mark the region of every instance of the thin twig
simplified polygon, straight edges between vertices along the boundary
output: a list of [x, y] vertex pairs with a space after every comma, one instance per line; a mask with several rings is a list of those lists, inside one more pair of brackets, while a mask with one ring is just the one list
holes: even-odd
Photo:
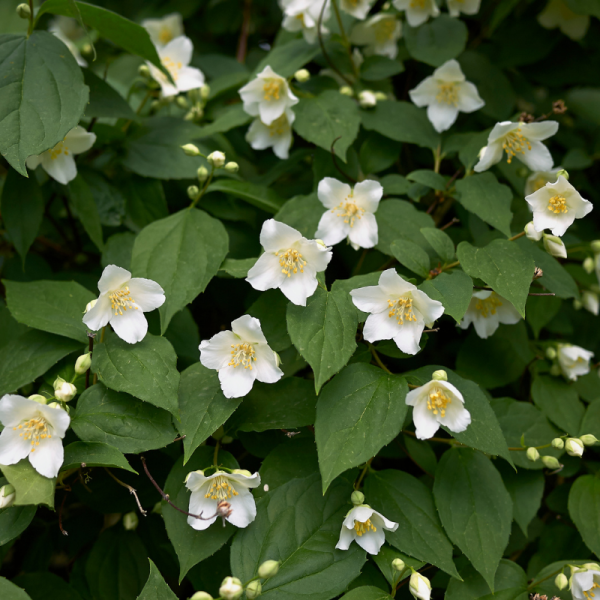
[[135, 489], [131, 486], [119, 480], [108, 468], [104, 467], [107, 473], [120, 485], [128, 489], [131, 494], [134, 495], [137, 505], [140, 511], [143, 516], [147, 516], [147, 511], [144, 510], [141, 505]]
[[58, 518], [59, 527], [61, 532], [64, 536], [68, 536], [68, 532], [63, 528], [62, 521], [62, 514], [64, 506], [68, 491], [66, 489], [59, 509]]
[[183, 435], [178, 437], [173, 440], [173, 443], [176, 442], [180, 441], [186, 438], [186, 435]]
[[423, 330], [423, 333], [427, 333], [438, 332], [440, 331], [440, 327], [436, 328], [430, 329], [427, 329]]
[[246, 58], [248, 37], [250, 26], [252, 0], [244, 0], [243, 19], [237, 46], [236, 59], [240, 63], [244, 63]]
[[333, 71], [337, 74], [351, 87], [353, 87], [353, 83], [343, 74], [339, 70], [332, 61], [325, 50], [325, 46], [323, 41], [321, 27], [322, 29], [322, 22], [326, 5], [329, 0], [324, 0], [320, 13], [317, 25], [317, 31], [320, 48], [323, 55], [326, 61]]
[[461, 220], [455, 217], [452, 220], [445, 225], [439, 228], [441, 230], [439, 231], [444, 231], [449, 228], [453, 225], [459, 223], [460, 221]]
[[[87, 334], [89, 339], [88, 345], [88, 349], [90, 354], [90, 359], [92, 356], [94, 339], [96, 334], [92, 332], [88, 332]], [[85, 384], [85, 389], [89, 388], [89, 383], [91, 367], [86, 371]]]
[[359, 477], [354, 486], [354, 489], [357, 490], [359, 489], [362, 482], [370, 466], [375, 457], [371, 457], [366, 463]]
[[382, 361], [377, 352], [375, 348], [372, 344], [369, 344], [369, 350], [370, 350], [373, 357], [377, 363], [383, 370], [389, 374], [393, 374]]
[[353, 183], [357, 183], [356, 179], [350, 176], [341, 169], [337, 162], [336, 157], [334, 150], [334, 144], [343, 136], [339, 136], [334, 139], [331, 145], [330, 151], [332, 156], [332, 160], [335, 167], [343, 176]]

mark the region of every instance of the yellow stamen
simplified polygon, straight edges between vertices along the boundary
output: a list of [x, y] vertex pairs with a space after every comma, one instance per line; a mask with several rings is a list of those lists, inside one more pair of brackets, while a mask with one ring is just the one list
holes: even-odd
[[413, 303], [413, 299], [409, 297], [402, 297], [397, 300], [388, 300], [388, 304], [390, 309], [388, 314], [389, 318], [395, 317], [399, 325], [403, 325], [404, 321], [405, 320], [409, 322], [418, 320], [414, 313], [412, 303]]
[[282, 81], [273, 79], [267, 79], [263, 85], [264, 96], [264, 100], [269, 101], [275, 100], [276, 101], [280, 99]]
[[288, 278], [293, 274], [297, 274], [298, 270], [303, 273], [303, 268], [307, 263], [303, 258], [301, 253], [294, 249], [290, 248], [290, 249], [276, 253], [279, 258], [279, 262], [282, 269], [282, 273], [286, 274]]
[[566, 213], [568, 212], [568, 208], [565, 197], [559, 195], [555, 195], [549, 200], [548, 209], [555, 214]]
[[51, 160], [55, 160], [59, 156], [64, 153], [67, 157], [69, 154], [69, 149], [65, 142], [66, 138], [62, 140], [64, 141], [59, 142], [55, 147], [50, 150], [50, 154]]
[[521, 127], [519, 126], [516, 130], [512, 131], [507, 135], [503, 144], [503, 148], [507, 155], [507, 162], [510, 164], [515, 156], [519, 153], [524, 155], [526, 149], [530, 151], [532, 149], [530, 141], [521, 132]]
[[166, 26], [161, 28], [159, 35], [159, 39], [162, 44], [165, 45], [172, 40], [172, 34], [171, 30], [167, 27]]
[[458, 102], [458, 95], [455, 83], [449, 82], [451, 83], [440, 83], [438, 86], [438, 93], [436, 96], [436, 100], [441, 103], [443, 103], [454, 106], [457, 106]]
[[475, 309], [480, 312], [482, 317], [486, 318], [490, 316], [496, 314], [496, 309], [503, 305], [496, 293], [493, 291], [491, 295], [484, 299], [478, 299], [475, 305]]
[[48, 423], [41, 415], [24, 421], [19, 425], [13, 428], [13, 430], [23, 429], [19, 436], [24, 438], [24, 440], [30, 440], [31, 446], [30, 452], [34, 452], [36, 446], [39, 446], [41, 440], [45, 439], [49, 439], [52, 437], [48, 426]]
[[597, 583], [593, 583], [592, 587], [587, 590], [588, 591], [583, 591], [583, 594], [587, 600], [590, 600], [590, 598], [594, 598], [595, 594], [592, 590], [600, 588], [600, 587]]
[[543, 176], [539, 176], [534, 180], [533, 185], [534, 191], [537, 191], [542, 188], [546, 186], [547, 180]]
[[428, 410], [432, 411], [434, 415], [437, 415], [439, 411], [441, 413], [441, 417], [445, 417], [446, 409], [447, 405], [451, 403], [451, 398], [447, 395], [439, 388], [435, 388], [429, 393], [428, 397], [427, 406]]
[[379, 43], [383, 43], [387, 41], [392, 38], [394, 33], [396, 29], [396, 21], [395, 17], [392, 17], [383, 19], [376, 23], [373, 27], [376, 41]]
[[114, 291], [109, 294], [109, 298], [111, 302], [111, 308], [113, 311], [114, 315], [122, 315], [128, 308], [138, 310], [138, 306], [134, 305], [135, 301], [130, 294], [129, 288], [126, 285], [125, 287]]
[[285, 131], [288, 126], [288, 122], [287, 117], [284, 112], [283, 115], [271, 123], [268, 127], [270, 136], [272, 137], [276, 135], [279, 136], [284, 135]]
[[[169, 72], [174, 81], [178, 81], [177, 80], [179, 76], [179, 72], [182, 68], [182, 63], [178, 61], [177, 62], [173, 61], [170, 57], [164, 57], [161, 62]], [[166, 78], [163, 73], [163, 77], [166, 81]]]
[[246, 369], [252, 370], [252, 362], [257, 360], [255, 355], [255, 351], [252, 345], [246, 342], [243, 343], [230, 345], [232, 349], [231, 353], [232, 357], [228, 365], [235, 368], [241, 365]]
[[357, 535], [360, 537], [371, 530], [371, 531], [375, 532], [376, 528], [373, 524], [369, 518], [366, 522], [355, 521], [354, 525], [354, 529]]
[[365, 212], [365, 209], [358, 207], [353, 199], [353, 192], [351, 192], [349, 196], [330, 212], [334, 213], [338, 217], [344, 218], [344, 222], [348, 224], [352, 227], [354, 226], [355, 219], [360, 219]]
[[426, 0], [412, 0], [410, 4], [410, 7], [413, 8], [421, 8], [421, 9], [425, 8], [425, 4]]
[[211, 486], [205, 496], [205, 498], [221, 501], [226, 500], [239, 495], [229, 483], [226, 477], [220, 475], [213, 479]]

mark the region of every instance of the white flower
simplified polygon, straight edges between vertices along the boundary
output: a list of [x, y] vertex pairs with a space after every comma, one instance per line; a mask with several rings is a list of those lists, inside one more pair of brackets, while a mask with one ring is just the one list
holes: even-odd
[[598, 294], [594, 292], [590, 291], [584, 291], [582, 294], [582, 304], [585, 309], [596, 316], [598, 316], [600, 309], [600, 302]]
[[132, 278], [130, 272], [120, 267], [113, 265], [108, 265], [104, 270], [98, 284], [100, 294], [94, 307], [84, 314], [83, 321], [90, 330], [97, 331], [106, 326], [109, 322], [117, 335], [126, 342], [131, 344], [141, 341], [146, 335], [148, 328], [147, 321], [143, 313], [151, 311], [161, 306], [165, 300], [164, 292], [160, 285], [151, 280], [142, 278]]
[[458, 17], [462, 13], [469, 15], [473, 15], [477, 14], [480, 8], [481, 0], [447, 0], [448, 8], [449, 12], [452, 17]]
[[249, 270], [247, 280], [254, 289], [262, 291], [279, 288], [290, 301], [297, 305], [305, 306], [307, 298], [313, 295], [318, 285], [316, 274], [325, 270], [332, 257], [331, 249], [313, 240], [307, 240], [296, 230], [291, 227], [273, 219], [269, 219], [263, 223], [260, 235], [260, 242], [265, 251], [259, 258], [255, 265]]
[[75, 59], [79, 66], [83, 67], [87, 67], [88, 63], [82, 56], [78, 47], [74, 42], [80, 40], [85, 34], [85, 32], [76, 19], [64, 16], [57, 16], [51, 20], [47, 30], [65, 44]]
[[466, 430], [471, 421], [470, 413], [464, 406], [464, 399], [460, 391], [453, 385], [446, 381], [440, 380], [432, 380], [424, 385], [410, 391], [406, 397], [406, 404], [413, 407], [413, 420], [416, 430], [417, 439], [430, 439], [442, 425], [454, 432], [459, 433]]
[[389, 520], [366, 504], [353, 507], [348, 513], [343, 522], [339, 540], [335, 549], [348, 550], [352, 541], [356, 541], [356, 543], [370, 554], [376, 555], [385, 541], [385, 536], [384, 529], [391, 531], [396, 531], [398, 524]]
[[359, 310], [370, 313], [363, 330], [364, 338], [370, 342], [393, 339], [400, 350], [408, 354], [416, 354], [420, 349], [419, 342], [425, 326], [431, 327], [434, 321], [443, 315], [444, 309], [440, 301], [433, 300], [415, 286], [402, 279], [392, 267], [381, 274], [378, 285], [360, 288], [351, 291], [352, 300]]
[[215, 168], [219, 168], [223, 167], [226, 161], [226, 156], [223, 152], [219, 151], [214, 151], [207, 156], [207, 162]]
[[379, 182], [368, 180], [358, 183], [352, 189], [349, 185], [327, 176], [319, 182], [318, 189], [318, 197], [322, 204], [328, 209], [321, 217], [315, 237], [322, 240], [326, 245], [334, 245], [347, 238], [354, 249], [363, 248], [373, 248], [378, 242], [378, 226], [374, 214], [377, 210], [384, 190]]
[[250, 474], [237, 470], [231, 473], [218, 471], [207, 477], [200, 471], [191, 472], [186, 479], [186, 487], [192, 492], [189, 505], [189, 512], [193, 514], [211, 518], [206, 520], [188, 517], [187, 521], [190, 526], [197, 530], [205, 530], [217, 520], [217, 505], [225, 500], [230, 506], [230, 513], [224, 518], [238, 528], [245, 528], [256, 518], [256, 507], [254, 498], [249, 489], [259, 487], [261, 479], [258, 473]]
[[409, 582], [409, 591], [414, 598], [418, 600], [430, 600], [431, 594], [431, 585], [429, 579], [423, 576], [414, 569]]
[[507, 162], [511, 163], [515, 156], [533, 171], [549, 171], [553, 165], [553, 160], [549, 151], [541, 141], [550, 137], [558, 131], [558, 123], [554, 121], [547, 121], [536, 123], [529, 123], [504, 121], [495, 125], [488, 137], [488, 145], [482, 149], [480, 159], [473, 169], [477, 172], [483, 172], [501, 160], [505, 151], [507, 156]]
[[576, 218], [584, 218], [593, 208], [592, 203], [582, 197], [569, 181], [561, 175], [555, 183], [549, 183], [535, 192], [525, 197], [533, 211], [533, 221], [535, 229], [539, 232], [549, 228], [554, 236], [562, 236], [573, 223]]
[[39, 155], [30, 156], [25, 163], [29, 169], [35, 169], [40, 163], [48, 175], [60, 183], [65, 185], [77, 177], [77, 168], [75, 162], [74, 155], [85, 152], [92, 147], [96, 139], [95, 133], [88, 133], [82, 126], [77, 126], [66, 135], [64, 139], [51, 149], [46, 151]]
[[377, 102], [377, 98], [374, 92], [368, 90], [364, 90], [359, 93], [358, 97], [359, 105], [363, 108], [372, 108], [376, 106]]
[[405, 10], [408, 23], [411, 27], [417, 27], [425, 22], [431, 17], [437, 17], [440, 13], [435, 0], [393, 0], [393, 5], [399, 10]]
[[13, 505], [16, 495], [14, 486], [8, 484], [4, 484], [0, 489], [0, 509], [8, 508]]
[[[570, 590], [574, 600], [591, 600], [595, 594], [594, 590], [600, 589], [600, 571], [596, 568], [591, 568], [589, 569], [577, 569], [573, 574], [571, 580], [571, 585]], [[593, 567], [597, 567], [597, 565], [589, 565]]]
[[363, 23], [358, 23], [352, 30], [350, 37], [350, 41], [354, 44], [366, 46], [365, 50], [365, 54], [370, 55], [380, 55], [395, 59], [398, 53], [398, 46], [397, 42], [400, 38], [402, 34], [402, 23], [394, 14], [386, 13], [380, 13], [368, 19]]
[[494, 334], [500, 324], [515, 324], [522, 318], [511, 303], [493, 291], [482, 290], [474, 292], [467, 311], [460, 324], [461, 329], [467, 329], [472, 322], [476, 332], [480, 338], [485, 339]]
[[544, 250], [552, 256], [558, 258], [567, 258], [567, 253], [566, 248], [563, 241], [559, 237], [543, 233], [542, 235]]
[[562, 167], [556, 167], [547, 171], [534, 171], [527, 179], [525, 185], [524, 195], [527, 196], [537, 191], [542, 188], [548, 183], [553, 183], [557, 181], [558, 177], [558, 172], [562, 170]]
[[63, 402], [68, 402], [75, 397], [77, 393], [77, 389], [75, 385], [59, 378], [54, 382], [55, 398]]
[[254, 79], [239, 90], [246, 113], [252, 116], [259, 116], [261, 121], [267, 126], [284, 114], [285, 110], [296, 104], [299, 100], [290, 90], [287, 80], [274, 72], [270, 66], [266, 66]]
[[340, 6], [341, 10], [351, 15], [357, 19], [364, 20], [369, 12], [373, 3], [373, 0], [340, 0]]
[[559, 27], [562, 32], [573, 40], [579, 40], [583, 38], [587, 32], [590, 23], [590, 19], [588, 15], [580, 15], [571, 10], [564, 0], [550, 0], [544, 10], [538, 15], [537, 19], [541, 26], [547, 29], [552, 29]]
[[533, 221], [526, 223], [524, 230], [527, 238], [532, 241], [537, 242], [541, 240], [544, 232], [538, 232], [534, 226]]
[[269, 346], [262, 332], [259, 319], [245, 315], [232, 322], [232, 331], [221, 331], [210, 339], [202, 341], [199, 347], [201, 352], [200, 361], [207, 368], [217, 370], [223, 393], [228, 398], [236, 398], [245, 396], [249, 393], [256, 379], [265, 383], [275, 383], [283, 376], [283, 372], [277, 367], [277, 355]]
[[580, 457], [583, 455], [585, 447], [581, 439], [575, 438], [568, 438], [565, 443], [565, 450], [569, 456]]
[[[282, 24], [283, 29], [291, 32], [302, 31], [305, 41], [310, 44], [314, 44], [317, 40], [318, 32], [318, 22], [324, 1], [328, 2], [323, 15], [322, 22], [326, 22], [330, 16], [330, 9], [329, 0], [292, 0], [284, 3], [284, 18]], [[328, 29], [322, 25], [320, 33], [325, 34], [329, 33]]]
[[173, 13], [160, 18], [143, 20], [141, 24], [147, 31], [152, 41], [158, 48], [166, 45], [171, 41], [176, 38], [184, 35], [184, 32], [182, 16], [178, 13]]
[[199, 69], [189, 66], [192, 58], [193, 44], [187, 36], [179, 36], [164, 46], [156, 48], [162, 64], [170, 74], [174, 83], [172, 83], [162, 71], [148, 61], [145, 61], [150, 71], [151, 76], [160, 84], [163, 97], [176, 96], [178, 93], [200, 88], [205, 84], [205, 77]]
[[4, 427], [0, 437], [0, 465], [12, 465], [27, 457], [35, 470], [45, 477], [52, 478], [57, 476], [64, 459], [64, 452], [62, 440], [70, 423], [70, 418], [65, 410], [44, 405], [17, 395], [6, 394], [0, 401], [0, 421]]
[[426, 78], [415, 88], [409, 91], [410, 98], [414, 104], [420, 107], [428, 106], [427, 111], [428, 118], [438, 132], [443, 132], [450, 128], [456, 120], [459, 112], [470, 113], [482, 108], [485, 104], [479, 95], [476, 86], [466, 80], [459, 63], [453, 59], [448, 61], [434, 71], [432, 76]]
[[586, 375], [590, 370], [590, 361], [594, 353], [577, 346], [568, 344], [559, 344], [557, 350], [558, 362], [563, 374], [567, 379], [575, 381], [580, 376]]
[[271, 147], [275, 155], [282, 160], [289, 158], [289, 152], [292, 142], [292, 123], [294, 122], [295, 116], [291, 109], [286, 109], [282, 115], [273, 121], [270, 125], [266, 125], [257, 117], [250, 126], [246, 135], [246, 139], [253, 149], [258, 150], [263, 150]]

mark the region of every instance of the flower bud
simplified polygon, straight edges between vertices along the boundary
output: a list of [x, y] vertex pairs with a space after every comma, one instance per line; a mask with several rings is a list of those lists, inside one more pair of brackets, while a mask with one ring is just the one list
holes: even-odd
[[565, 246], [561, 239], [559, 237], [543, 233], [543, 240], [544, 250], [552, 256], [559, 258], [567, 258], [567, 254]]
[[95, 299], [86, 304], [85, 311], [86, 314], [87, 313], [96, 305], [97, 301], [97, 299]]
[[298, 82], [302, 83], [308, 81], [310, 78], [310, 72], [306, 69], [301, 69], [297, 71], [296, 71], [294, 75], [294, 77]]
[[249, 583], [246, 588], [246, 597], [251, 600], [255, 599], [261, 594], [262, 590], [262, 586], [259, 580], [254, 580]]
[[238, 163], [232, 161], [225, 164], [225, 170], [230, 173], [236, 173], [239, 171], [239, 167]]
[[356, 490], [352, 492], [351, 497], [351, 501], [353, 505], [358, 506], [364, 504], [365, 498], [364, 494], [358, 490]]
[[567, 181], [569, 178], [569, 174], [565, 169], [561, 169], [556, 173], [557, 178], [561, 176], [565, 178]]
[[176, 99], [176, 103], [180, 108], [185, 109], [189, 108], [189, 103], [186, 97], [184, 96], [178, 96]]
[[28, 397], [28, 399], [32, 400], [40, 404], [46, 405], [46, 398], [43, 396], [39, 394], [33, 394]]
[[149, 67], [145, 64], [143, 64], [138, 67], [138, 73], [141, 77], [145, 78], [149, 78], [151, 77]]
[[548, 359], [553, 360], [557, 357], [557, 353], [556, 349], [552, 346], [549, 346], [546, 350], [545, 354]]
[[405, 563], [402, 559], [398, 558], [397, 558], [392, 561], [392, 568], [398, 572], [402, 572], [405, 568], [406, 567]]
[[550, 373], [551, 375], [556, 377], [561, 375], [561, 371], [559, 366], [555, 364], [550, 368]]
[[184, 152], [187, 156], [198, 156], [201, 154], [198, 148], [193, 144], [189, 143], [182, 146], [181, 147]]
[[234, 469], [233, 471], [232, 469], [232, 474], [238, 474], [242, 475], [246, 477], [251, 477], [252, 475], [253, 474], [249, 471], [244, 469]]
[[327, 248], [327, 246], [323, 240], [319, 239], [318, 239], [313, 240], [319, 245], [325, 248]]
[[573, 306], [574, 310], [579, 311], [583, 307], [583, 303], [579, 300], [578, 299], [574, 299], [573, 302]]
[[274, 356], [277, 368], [278, 367], [282, 364], [282, 361], [280, 356], [277, 352], [273, 351]]
[[219, 590], [219, 595], [226, 600], [237, 600], [241, 596], [243, 592], [243, 588], [240, 580], [237, 578], [229, 576], [224, 579]]
[[351, 97], [355, 94], [350, 86], [343, 86], [339, 89], [339, 93], [343, 95], [345, 95]]
[[547, 456], [542, 456], [541, 459], [545, 467], [549, 469], [554, 470], [558, 469], [561, 467], [561, 463], [556, 458], [552, 456], [546, 455]]
[[53, 385], [55, 393], [55, 397], [59, 400], [64, 402], [68, 402], [76, 395], [77, 391], [76, 387], [72, 384], [67, 382], [61, 377], [57, 377]]
[[525, 225], [524, 229], [526, 236], [529, 240], [537, 242], [542, 239], [543, 232], [539, 232], [535, 230], [533, 220]]
[[202, 166], [198, 168], [197, 173], [197, 177], [200, 183], [201, 183], [205, 182], [208, 178], [209, 174], [207, 169], [203, 166]]
[[363, 90], [358, 94], [359, 105], [363, 108], [371, 108], [375, 107], [377, 103], [377, 99], [375, 95], [372, 91], [367, 90]]
[[590, 274], [594, 271], [595, 267], [595, 262], [593, 258], [589, 256], [584, 259], [584, 260], [582, 264], [583, 268], [586, 272], [586, 273]]
[[87, 353], [82, 355], [76, 360], [75, 369], [76, 374], [81, 375], [85, 373], [90, 368], [91, 364], [91, 353]]
[[431, 587], [430, 580], [413, 570], [409, 583], [409, 592], [418, 600], [430, 600], [431, 592]]
[[592, 434], [585, 434], [579, 437], [579, 439], [583, 442], [584, 446], [592, 446], [596, 444], [599, 440]]
[[126, 513], [123, 517], [123, 525], [126, 531], [134, 531], [138, 527], [139, 523], [139, 519], [137, 513], [133, 511]]
[[591, 248], [594, 253], [600, 253], [600, 240], [595, 240], [590, 243]]
[[447, 372], [444, 370], [436, 370], [432, 375], [432, 380], [439, 381], [446, 381], [447, 383], [448, 379]]
[[213, 600], [213, 596], [208, 593], [204, 591], [198, 591], [191, 596], [190, 600]]
[[533, 462], [537, 461], [540, 457], [539, 451], [534, 447], [529, 447], [526, 452], [526, 455], [529, 460]]
[[263, 487], [264, 492], [269, 492], [269, 488], [270, 489], [268, 484], [265, 484]]
[[226, 435], [222, 437], [221, 442], [224, 445], [232, 443], [234, 440], [234, 438], [232, 436]]
[[67, 413], [70, 413], [70, 408], [67, 406], [63, 407], [60, 403], [54, 401], [49, 403], [48, 402], [47, 406], [54, 409], [59, 409], [66, 410]]
[[387, 96], [384, 92], [378, 91], [374, 94], [377, 101], [383, 101], [387, 100], [388, 97]]
[[571, 456], [578, 457], [582, 457], [584, 450], [584, 444], [580, 439], [576, 438], [567, 438], [565, 445], [565, 449], [567, 453]]
[[568, 579], [564, 573], [561, 573], [556, 576], [555, 580], [555, 584], [558, 589], [562, 591], [563, 590], [568, 586]]
[[20, 3], [16, 8], [16, 11], [19, 17], [23, 19], [29, 19], [31, 16], [31, 10], [28, 4], [24, 3]]
[[581, 565], [584, 569], [596, 571], [600, 571], [600, 566], [596, 563], [583, 563], [585, 564]]
[[15, 498], [15, 489], [10, 483], [0, 487], [0, 509], [7, 508], [11, 506], [14, 502]]
[[219, 151], [215, 151], [208, 155], [207, 159], [209, 164], [213, 166], [214, 168], [218, 168], [222, 167], [225, 163], [226, 158], [224, 153]]
[[192, 185], [187, 188], [187, 193], [188, 197], [192, 200], [195, 200], [199, 198], [200, 194], [200, 190], [198, 186]]
[[205, 101], [209, 98], [210, 94], [210, 86], [206, 84], [204, 84], [200, 89], [200, 95], [201, 99]]
[[554, 438], [551, 443], [552, 447], [556, 448], [557, 449], [563, 449], [564, 447], [564, 440], [561, 438]]
[[582, 295], [582, 306], [591, 313], [598, 317], [600, 309], [600, 300], [598, 294], [591, 291], [584, 291]]
[[258, 570], [258, 576], [261, 578], [266, 579], [270, 578], [274, 576], [278, 573], [280, 564], [279, 561], [271, 560], [267, 560], [261, 564]]

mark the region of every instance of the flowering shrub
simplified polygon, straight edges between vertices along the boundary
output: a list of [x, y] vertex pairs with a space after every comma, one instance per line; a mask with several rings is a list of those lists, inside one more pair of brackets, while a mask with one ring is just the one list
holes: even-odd
[[264, 598], [270, 600], [488, 599], [591, 600], [600, 593], [600, 403], [599, 352], [600, 237], [595, 229], [600, 125], [600, 3], [596, 0], [335, 0], [129, 0], [4, 2], [0, 7], [0, 599], [143, 600]]

